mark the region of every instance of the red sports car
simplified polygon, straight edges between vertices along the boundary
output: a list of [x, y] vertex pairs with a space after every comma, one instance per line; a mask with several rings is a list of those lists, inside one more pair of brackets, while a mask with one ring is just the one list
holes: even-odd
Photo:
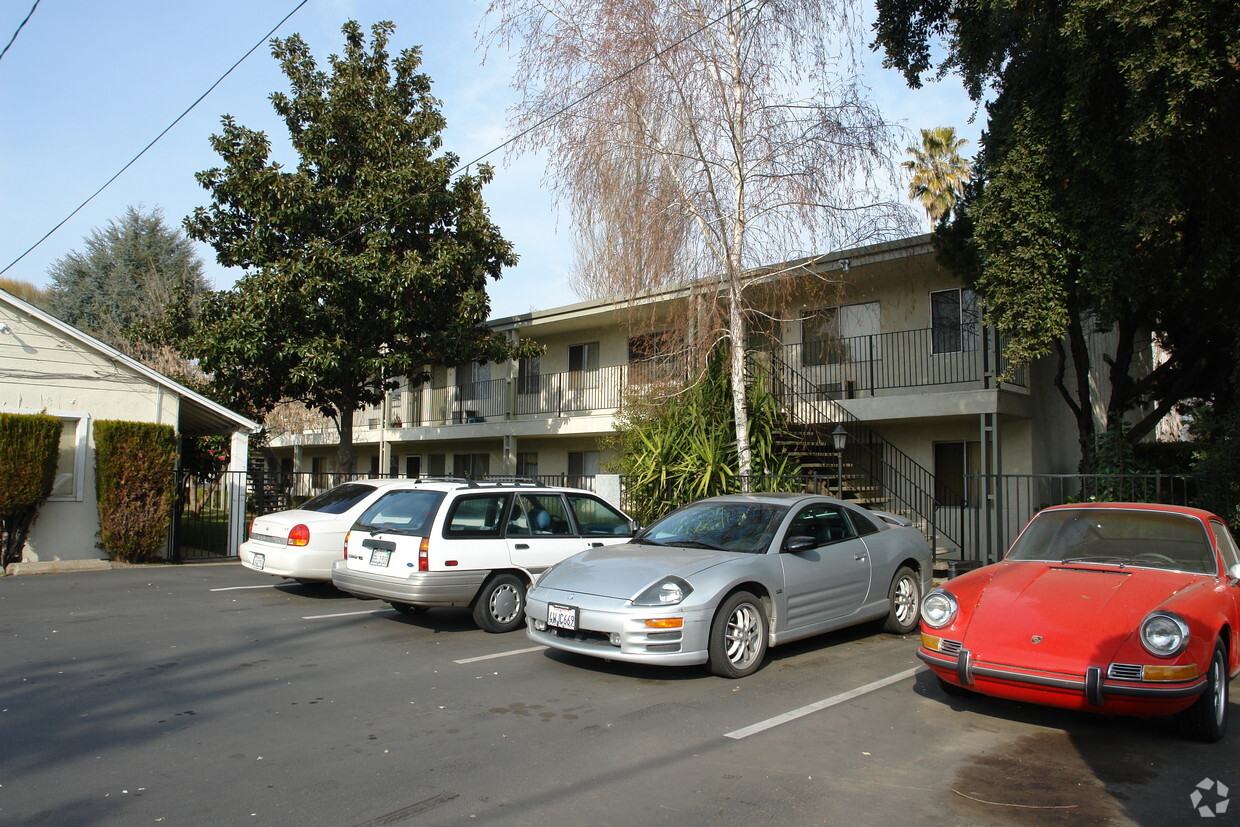
[[1203, 510], [1154, 504], [1101, 503], [1057, 506], [1042, 510], [1029, 522], [1002, 561], [950, 580], [923, 599], [920, 658], [932, 668], [945, 692], [959, 695], [964, 689], [1007, 699], [1113, 715], [1154, 716], [1175, 714], [1187, 735], [1209, 742], [1221, 740], [1227, 729], [1229, 680], [1240, 671], [1240, 553], [1223, 519]]

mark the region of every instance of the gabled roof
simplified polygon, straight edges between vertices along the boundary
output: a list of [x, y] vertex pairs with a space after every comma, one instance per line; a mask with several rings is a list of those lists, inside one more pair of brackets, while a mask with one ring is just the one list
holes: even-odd
[[113, 361], [139, 374], [177, 396], [181, 400], [179, 431], [188, 435], [229, 433], [239, 430], [255, 432], [261, 428], [260, 424], [229, 409], [184, 386], [31, 304], [0, 288], [0, 304], [6, 304], [56, 330], [68, 339]]

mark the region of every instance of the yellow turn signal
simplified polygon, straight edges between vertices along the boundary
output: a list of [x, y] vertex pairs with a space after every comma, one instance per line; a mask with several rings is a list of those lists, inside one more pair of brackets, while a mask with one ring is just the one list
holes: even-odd
[[682, 617], [671, 617], [667, 618], [655, 618], [645, 620], [645, 626], [652, 628], [682, 628], [684, 621]]
[[940, 649], [942, 642], [942, 638], [937, 637], [922, 633], [921, 636], [921, 642], [923, 647], [932, 651], [937, 651]]
[[1143, 680], [1148, 681], [1187, 681], [1198, 677], [1199, 673], [1197, 664], [1188, 664], [1190, 665], [1176, 666], [1148, 665], [1143, 666]]

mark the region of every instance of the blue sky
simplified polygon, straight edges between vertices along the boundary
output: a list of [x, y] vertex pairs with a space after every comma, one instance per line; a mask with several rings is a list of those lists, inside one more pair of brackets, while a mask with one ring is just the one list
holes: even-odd
[[[43, 0], [0, 63], [0, 269], [7, 266], [66, 216], [155, 137], [297, 4], [297, 0], [213, 0], [207, 3], [161, 0], [126, 0], [108, 4], [83, 0]], [[513, 100], [508, 56], [491, 53], [484, 64], [473, 38], [486, 3], [473, 0], [311, 0], [277, 32], [277, 37], [300, 32], [321, 60], [341, 47], [340, 24], [352, 17], [365, 27], [385, 18], [397, 24], [391, 52], [418, 44], [448, 122], [444, 146], [468, 162], [495, 148], [508, 137], [506, 109]], [[287, 163], [295, 159], [279, 145], [285, 130], [271, 110], [267, 95], [288, 89], [284, 77], [264, 44], [114, 183], [4, 276], [46, 286], [50, 264], [81, 245], [83, 238], [132, 205], [161, 209], [172, 227], [208, 198], [192, 176], [220, 162], [207, 142], [226, 112], [248, 127], [266, 130], [276, 148], [273, 156]], [[540, 156], [510, 157], [492, 156], [497, 178], [484, 192], [495, 221], [516, 247], [522, 262], [489, 288], [495, 317], [577, 302], [567, 284], [573, 253], [566, 223], [557, 213], [542, 180], [544, 165]], [[951, 124], [975, 151], [982, 118], [967, 122], [975, 109], [955, 79], [914, 91], [871, 55], [865, 76], [882, 111], [911, 130]], [[33, 0], [4, 0], [0, 7], [0, 48], [30, 11]], [[231, 286], [239, 272], [217, 266], [211, 248], [200, 245], [209, 278], [219, 289]]]

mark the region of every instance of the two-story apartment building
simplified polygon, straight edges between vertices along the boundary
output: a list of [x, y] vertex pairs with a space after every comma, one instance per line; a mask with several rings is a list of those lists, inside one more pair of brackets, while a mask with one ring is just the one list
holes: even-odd
[[[969, 473], [1065, 473], [1075, 471], [1079, 458], [1075, 426], [1051, 381], [1051, 366], [1035, 364], [999, 381], [1005, 365], [1000, 338], [983, 326], [974, 295], [936, 262], [930, 235], [848, 250], [814, 260], [812, 267], [835, 287], [772, 315], [752, 341], [758, 363], [811, 452], [823, 453], [824, 485], [949, 529], [961, 510], [982, 495], [965, 484]], [[400, 386], [382, 405], [356, 414], [355, 443], [357, 471], [401, 475], [515, 475], [566, 478], [570, 483], [598, 473], [611, 458], [601, 442], [611, 431], [628, 392], [668, 368], [658, 344], [684, 334], [686, 289], [671, 289], [637, 299], [587, 301], [491, 321], [492, 327], [514, 339], [534, 339], [545, 347], [543, 356], [510, 364], [434, 366], [431, 381], [420, 387]], [[270, 434], [270, 448], [284, 472], [313, 472], [311, 480], [325, 485], [334, 467], [337, 437], [331, 426]], [[833, 455], [832, 434], [845, 440], [844, 452]]]

